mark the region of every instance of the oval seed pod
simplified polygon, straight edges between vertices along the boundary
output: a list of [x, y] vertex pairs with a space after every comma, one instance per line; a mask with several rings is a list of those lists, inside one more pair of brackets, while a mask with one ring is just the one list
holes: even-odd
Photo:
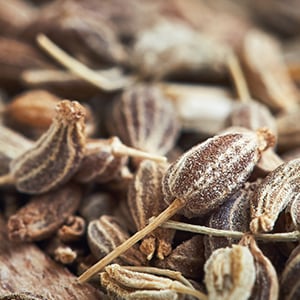
[[[259, 185], [259, 182], [255, 182], [251, 183], [247, 183], [235, 193], [217, 210], [210, 215], [207, 223], [207, 227], [219, 229], [236, 231], [245, 232], [249, 231], [250, 215], [250, 200], [254, 195], [256, 190]], [[204, 236], [205, 256], [207, 258], [209, 258], [213, 251], [219, 248], [222, 248], [230, 246], [234, 243], [238, 244], [238, 241], [231, 238], [216, 237], [207, 235]]]
[[117, 136], [127, 145], [147, 152], [164, 155], [174, 147], [179, 131], [179, 125], [176, 113], [170, 101], [164, 97], [159, 88], [154, 86], [138, 85], [125, 90], [116, 100], [113, 105], [112, 112], [108, 119], [108, 128], [111, 134]]
[[230, 126], [239, 126], [247, 128], [254, 131], [260, 128], [268, 128], [276, 138], [277, 136], [277, 129], [276, 120], [273, 116], [268, 107], [263, 104], [253, 100], [252, 101], [242, 102], [236, 102], [233, 106], [232, 110], [228, 118], [228, 122], [230, 123]]
[[223, 203], [226, 199], [240, 188], [250, 175], [255, 165], [259, 159], [263, 150], [268, 147], [272, 136], [269, 131], [260, 131], [256, 133], [252, 132], [237, 133], [218, 135], [194, 147], [181, 156], [178, 160], [169, 167], [163, 179], [163, 190], [166, 196], [165, 200], [169, 203], [175, 198], [185, 201], [185, 205], [181, 211], [183, 215], [189, 218], [201, 216], [211, 211]]
[[215, 250], [206, 262], [204, 267], [205, 273], [205, 282], [208, 292], [208, 299], [215, 300], [221, 300], [225, 299], [230, 300], [245, 300], [249, 299], [255, 280], [255, 267], [253, 257], [251, 253], [247, 247], [238, 245], [233, 245], [232, 248], [222, 248]]
[[[129, 238], [129, 234], [121, 228], [116, 218], [112, 216], [103, 215], [99, 219], [91, 221], [88, 226], [87, 233], [88, 244], [91, 251], [94, 256], [98, 259], [102, 258], [110, 252]], [[144, 255], [140, 252], [137, 246], [136, 246], [129, 249], [119, 257], [116, 261], [117, 263], [122, 264], [136, 265], [138, 266], [146, 264], [146, 259]]]
[[295, 159], [281, 165], [273, 171], [266, 177], [258, 188], [256, 196], [252, 199], [251, 208], [251, 216], [252, 220], [250, 224], [250, 229], [253, 233], [262, 232], [267, 232], [272, 230], [280, 212], [286, 208], [288, 204], [294, 201], [299, 201], [298, 199], [300, 196], [299, 190], [300, 182], [300, 159]]
[[275, 269], [271, 262], [264, 254], [259, 248], [253, 236], [246, 235], [241, 239], [240, 245], [248, 247], [254, 259], [255, 268], [256, 272], [256, 276], [254, 286], [252, 290], [250, 299], [257, 300], [274, 300], [278, 299], [279, 293], [279, 286], [277, 274]]
[[[151, 217], [159, 215], [167, 206], [163, 199], [162, 187], [161, 182], [168, 165], [164, 163], [159, 164], [148, 160], [144, 160], [140, 164], [132, 182], [130, 183], [128, 191], [128, 204], [131, 214], [131, 216], [138, 230], [140, 230], [147, 225]], [[171, 245], [175, 232], [174, 230], [158, 228], [143, 239], [140, 249], [147, 257], [149, 261], [151, 260], [156, 250], [156, 256], [161, 259], [170, 254], [172, 249]]]
[[287, 300], [295, 299], [295, 300], [300, 298], [300, 246], [298, 246], [298, 247], [294, 249], [286, 263], [285, 267], [281, 275], [280, 282], [280, 299]]
[[75, 101], [62, 100], [56, 107], [56, 115], [49, 129], [36, 143], [32, 148], [12, 161], [10, 167], [12, 176], [15, 182], [16, 187], [18, 191], [31, 194], [37, 194], [46, 192], [59, 186], [68, 181], [77, 170], [82, 160], [85, 146], [84, 121], [85, 112], [83, 107]]

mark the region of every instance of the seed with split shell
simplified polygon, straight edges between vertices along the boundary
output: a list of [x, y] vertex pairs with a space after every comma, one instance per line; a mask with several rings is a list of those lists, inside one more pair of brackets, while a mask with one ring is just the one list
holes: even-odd
[[215, 250], [205, 264], [205, 282], [208, 292], [208, 299], [215, 300], [222, 300], [224, 299], [233, 300], [237, 299], [242, 300], [248, 299], [251, 294], [251, 291], [255, 281], [255, 267], [253, 257], [248, 248], [240, 245], [233, 245], [232, 248], [222, 248]]
[[300, 182], [300, 159], [296, 159], [281, 165], [269, 174], [264, 180], [259, 187], [256, 195], [253, 199], [251, 206], [251, 216], [252, 220], [250, 224], [250, 229], [253, 233], [262, 232], [267, 232], [272, 230], [280, 212], [286, 208], [288, 204], [299, 200]]

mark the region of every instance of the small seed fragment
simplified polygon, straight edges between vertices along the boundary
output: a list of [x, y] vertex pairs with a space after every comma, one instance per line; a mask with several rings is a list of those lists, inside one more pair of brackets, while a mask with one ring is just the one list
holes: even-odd
[[279, 213], [285, 209], [290, 202], [295, 201], [299, 198], [299, 189], [300, 179], [299, 175], [300, 167], [300, 159], [295, 159], [281, 165], [273, 171], [266, 177], [258, 188], [256, 196], [252, 198], [251, 209], [251, 216], [252, 220], [250, 224], [250, 230], [254, 233], [271, 231], [278, 217]]
[[221, 300], [225, 299], [232, 300], [239, 299], [241, 300], [249, 298], [255, 281], [255, 267], [253, 257], [248, 248], [240, 245], [233, 245], [232, 248], [222, 248], [215, 250], [206, 262], [204, 267], [205, 271], [205, 282], [208, 292], [208, 299], [216, 300], [220, 299]]

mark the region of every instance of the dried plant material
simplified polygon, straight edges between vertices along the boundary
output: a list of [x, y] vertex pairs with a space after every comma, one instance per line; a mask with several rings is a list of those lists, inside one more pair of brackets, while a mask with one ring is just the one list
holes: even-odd
[[[98, 259], [102, 258], [113, 250], [129, 238], [129, 234], [120, 226], [116, 218], [111, 216], [107, 216], [103, 215], [99, 219], [91, 221], [88, 226], [87, 235], [89, 247], [94, 256]], [[146, 259], [144, 255], [140, 252], [137, 246], [136, 246], [129, 249], [124, 253], [117, 259], [114, 261], [120, 264], [138, 265], [143, 265], [146, 263]]]
[[241, 103], [241, 102], [235, 103], [229, 116], [228, 120], [229, 126], [239, 126], [247, 128], [254, 131], [260, 128], [268, 128], [276, 138], [277, 136], [277, 129], [276, 120], [268, 108], [268, 107], [263, 104], [253, 100]]
[[30, 90], [18, 95], [14, 98], [11, 101], [6, 107], [4, 114], [6, 121], [6, 123], [20, 131], [28, 132], [36, 130], [38, 132], [42, 132], [46, 131], [49, 127], [55, 115], [55, 106], [59, 103], [60, 99], [54, 95], [44, 90]]
[[54, 254], [55, 256], [55, 260], [63, 264], [70, 264], [74, 262], [76, 260], [77, 256], [76, 252], [71, 249], [71, 248], [67, 246], [63, 247], [61, 246], [56, 249]]
[[148, 29], [139, 33], [133, 47], [131, 60], [134, 67], [140, 72], [142, 76], [159, 79], [168, 76], [178, 76], [182, 78], [186, 76], [192, 77], [193, 75], [197, 76], [205, 74], [206, 78], [210, 76], [221, 77], [226, 73], [225, 60], [225, 56], [227, 52], [227, 48], [222, 44], [217, 42], [206, 35], [196, 31], [182, 22], [173, 20], [172, 22], [164, 20], [156, 23], [155, 25]]
[[250, 299], [263, 300], [274, 300], [278, 299], [279, 295], [279, 286], [277, 274], [275, 269], [271, 262], [263, 253], [259, 248], [256, 243], [254, 237], [247, 235], [241, 240], [240, 245], [248, 247], [254, 259], [256, 273], [254, 286], [252, 290]]
[[107, 122], [107, 127], [112, 135], [116, 135], [127, 145], [147, 152], [164, 155], [174, 147], [179, 133], [180, 126], [174, 109], [172, 104], [168, 98], [164, 97], [159, 88], [153, 85], [136, 85], [124, 91], [114, 102], [111, 114], [108, 115]]
[[57, 232], [57, 235], [60, 240], [65, 243], [77, 241], [81, 239], [84, 236], [86, 228], [85, 220], [81, 217], [72, 215], [67, 218], [64, 224], [64, 225], [61, 226]]
[[34, 47], [20, 40], [10, 38], [0, 37], [0, 65], [1, 69], [0, 78], [0, 82], [8, 88], [12, 84], [20, 84], [20, 76], [21, 72], [30, 69], [41, 69], [45, 68], [49, 69], [54, 68]]
[[97, 219], [102, 215], [112, 215], [118, 203], [109, 193], [99, 192], [95, 193], [93, 193], [84, 197], [83, 201], [81, 203], [79, 210], [80, 215], [88, 222], [93, 221], [91, 220]]
[[278, 133], [278, 148], [281, 152], [284, 151], [290, 150], [293, 148], [299, 147], [300, 145], [300, 137], [299, 139], [300, 133], [300, 126], [299, 124], [300, 110], [298, 109], [294, 111], [289, 113], [279, 115], [276, 120], [277, 121]]
[[[273, 138], [272, 134], [265, 130], [256, 133], [222, 135], [209, 139], [205, 142], [194, 147], [181, 156], [176, 162], [170, 165], [163, 179], [163, 190], [169, 201], [169, 206], [145, 227], [136, 233], [89, 269], [79, 277], [79, 282], [84, 282], [133, 245], [166, 221], [183, 208], [183, 213], [189, 217], [202, 215], [215, 208], [220, 205], [246, 181], [259, 157], [261, 152], [265, 150], [269, 145]], [[209, 188], [203, 190], [202, 186], [198, 186], [198, 181], [204, 178], [210, 187], [214, 184], [213, 194]], [[215, 197], [213, 204], [206, 202], [204, 206], [199, 195], [199, 187], [201, 193], [211, 200]], [[210, 160], [207, 159], [212, 156], [214, 164], [210, 166]], [[222, 161], [224, 166], [222, 173], [219, 168]], [[233, 163], [233, 168], [228, 164], [228, 160]], [[215, 169], [214, 176], [210, 173]], [[191, 209], [185, 211], [185, 206]], [[224, 151], [227, 155], [224, 159]], [[235, 159], [238, 154], [239, 159]]]
[[250, 229], [253, 233], [262, 232], [267, 232], [272, 230], [280, 212], [284, 210], [290, 202], [297, 201], [299, 193], [299, 173], [300, 159], [296, 159], [285, 163], [284, 163], [277, 168], [266, 177], [258, 188], [256, 196], [252, 199], [251, 208], [251, 216], [252, 220], [250, 224]]
[[33, 147], [15, 159], [11, 163], [11, 173], [7, 178], [2, 178], [3, 182], [9, 181], [9, 177], [11, 181], [15, 182], [17, 190], [23, 192], [31, 194], [40, 194], [56, 188], [69, 180], [77, 170], [83, 157], [84, 147], [85, 147], [84, 120], [85, 112], [83, 107], [78, 102], [65, 100], [59, 103], [56, 107], [56, 114], [52, 124], [48, 130], [36, 143]]
[[245, 300], [249, 298], [255, 281], [255, 266], [253, 256], [247, 247], [237, 245], [233, 245], [232, 248], [222, 248], [215, 250], [205, 264], [205, 282], [208, 293], [208, 299], [219, 300], [224, 299], [232, 300], [236, 299]]
[[8, 234], [10, 239], [14, 241], [33, 241], [45, 239], [54, 234], [67, 219], [72, 214], [77, 210], [82, 196], [82, 191], [78, 186], [72, 185], [66, 185], [58, 190], [34, 197], [25, 205], [8, 219]]
[[28, 150], [33, 147], [34, 143], [34, 142], [29, 139], [28, 139], [19, 133], [5, 126], [0, 125], [0, 153], [9, 159], [9, 160], [14, 159], [21, 155]]
[[298, 299], [300, 295], [299, 280], [300, 270], [299, 266], [300, 260], [300, 246], [297, 246], [293, 251], [289, 257], [289, 258], [286, 263], [285, 267], [281, 275], [280, 280], [280, 299], [286, 300], [291, 299]]
[[[151, 217], [159, 215], [167, 206], [163, 200], [162, 186], [161, 184], [162, 178], [167, 168], [168, 164], [159, 164], [145, 159], [139, 166], [132, 181], [129, 186], [128, 195], [128, 203], [132, 218], [138, 230], [140, 230], [147, 225]], [[143, 239], [140, 248], [141, 252], [145, 254], [148, 260], [151, 260], [155, 253], [158, 258], [162, 260], [164, 257], [169, 255], [172, 249], [171, 245], [175, 232], [175, 231], [158, 228]]]
[[300, 147], [295, 147], [297, 148], [292, 149], [281, 154], [281, 157], [283, 161], [287, 162], [291, 160], [293, 160], [299, 158], [300, 158]]
[[102, 90], [107, 91], [113, 91], [118, 90], [127, 86], [133, 83], [134, 79], [126, 76], [120, 77], [118, 81], [113, 82], [102, 74], [100, 74], [94, 71], [70, 56], [56, 45], [44, 35], [40, 34], [37, 38], [39, 44], [46, 52], [52, 56], [60, 63], [72, 72], [81, 78], [89, 82]]
[[227, 118], [231, 111], [233, 104], [233, 96], [228, 89], [217, 86], [194, 85], [167, 83], [161, 83], [159, 86], [165, 95], [172, 100], [176, 112], [184, 130], [189, 131], [203, 132], [207, 135], [214, 135], [225, 127]]
[[178, 160], [169, 167], [164, 177], [163, 190], [169, 203], [175, 198], [181, 199], [185, 201], [185, 205], [181, 212], [185, 216], [189, 218], [201, 216], [213, 210], [222, 204], [229, 197], [240, 188], [250, 175], [261, 154], [268, 146], [272, 134], [267, 131], [262, 131], [257, 133], [251, 132], [217, 135], [194, 147], [181, 156]]
[[241, 57], [244, 68], [245, 75], [252, 95], [263, 102], [274, 111], [291, 111], [297, 107], [298, 98], [296, 88], [289, 75], [283, 60], [283, 56], [278, 42], [270, 36], [264, 33], [254, 30], [253, 31], [249, 31], [245, 38], [241, 55]]
[[129, 270], [116, 264], [105, 267], [105, 272], [101, 274], [101, 283], [107, 290], [110, 296], [114, 297], [117, 299], [178, 299], [177, 293], [192, 295], [199, 299], [207, 299], [206, 295], [192, 288], [188, 287], [181, 283], [181, 282], [160, 276]]
[[[235, 193], [221, 206], [208, 217], [207, 226], [211, 228], [221, 229], [225, 230], [245, 232], [249, 231], [250, 217], [250, 203], [251, 199], [254, 195], [257, 188], [260, 182], [255, 182], [251, 183], [247, 183], [242, 187]], [[214, 237], [209, 235], [204, 236], [205, 255], [207, 259], [215, 249], [221, 248], [228, 247], [239, 242], [237, 239], [227, 238]]]
[[172, 251], [170, 255], [163, 260], [156, 260], [155, 263], [156, 266], [161, 268], [168, 269], [180, 272], [183, 276], [187, 278], [191, 278], [196, 280], [202, 278], [203, 272], [203, 267], [205, 262], [204, 251], [204, 243], [202, 235], [196, 235], [190, 239], [180, 244]]

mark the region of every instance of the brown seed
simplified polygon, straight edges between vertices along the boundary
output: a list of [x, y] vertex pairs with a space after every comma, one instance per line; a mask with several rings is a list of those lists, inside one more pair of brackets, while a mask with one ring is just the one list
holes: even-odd
[[298, 247], [294, 249], [286, 263], [285, 267], [281, 275], [280, 282], [280, 299], [286, 300], [291, 299], [299, 299], [300, 295], [299, 281], [300, 277], [300, 246], [298, 246]]
[[10, 240], [19, 241], [33, 241], [45, 239], [54, 234], [65, 221], [71, 215], [77, 210], [82, 196], [82, 192], [78, 185], [67, 185], [57, 190], [41, 195], [35, 196], [24, 206], [8, 219], [8, 232]]
[[250, 224], [250, 230], [254, 233], [271, 231], [278, 217], [279, 213], [285, 209], [287, 205], [299, 197], [299, 186], [300, 182], [299, 173], [300, 159], [296, 159], [285, 163], [284, 163], [277, 168], [267, 176], [258, 188], [256, 196], [252, 199], [251, 208], [251, 216], [252, 220]]
[[[111, 216], [107, 216], [103, 215], [99, 219], [91, 221], [88, 226], [87, 231], [87, 235], [89, 247], [94, 256], [98, 259], [102, 258], [129, 238], [129, 234], [121, 227], [115, 218]], [[121, 264], [137, 265], [137, 266], [146, 264], [146, 259], [144, 255], [139, 251], [137, 246], [131, 248], [121, 255], [116, 261]]]
[[170, 166], [165, 175], [163, 181], [163, 190], [169, 203], [175, 198], [181, 199], [185, 201], [185, 205], [181, 212], [185, 216], [190, 218], [203, 215], [211, 211], [221, 205], [226, 199], [240, 188], [250, 175], [262, 152], [268, 145], [267, 141], [268, 137], [264, 132], [260, 133], [244, 132], [246, 133], [239, 133], [227, 134], [216, 136], [194, 147], [181, 156], [177, 161]]
[[[156, 216], [164, 210], [168, 206], [164, 203], [161, 182], [168, 165], [164, 163], [159, 164], [145, 159], [139, 166], [132, 182], [130, 183], [128, 193], [128, 201], [130, 212], [137, 229], [140, 230], [147, 225], [151, 217]], [[171, 243], [176, 231], [159, 228], [144, 238], [140, 247], [140, 250], [147, 256], [148, 260], [151, 260], [155, 252], [157, 257], [161, 259], [170, 254], [171, 250]]]
[[127, 145], [151, 153], [164, 155], [173, 148], [179, 133], [179, 123], [174, 109], [171, 102], [166, 98], [162, 94], [156, 86], [138, 85], [127, 89], [115, 100], [112, 110], [112, 114], [108, 116], [107, 123], [107, 127], [112, 135], [116, 135]]
[[254, 285], [255, 279], [255, 268], [253, 256], [247, 247], [237, 245], [233, 245], [232, 248], [222, 248], [215, 250], [205, 264], [205, 282], [208, 292], [208, 299], [216, 300], [221, 299], [235, 300], [236, 299], [248, 299], [251, 294], [251, 291]]
[[59, 186], [68, 181], [77, 170], [83, 157], [85, 145], [84, 124], [84, 108], [78, 102], [65, 100], [59, 103], [56, 108], [56, 115], [51, 126], [48, 130], [36, 143], [33, 148], [24, 153], [12, 161], [11, 166], [11, 174], [15, 181], [16, 188], [20, 191], [31, 194], [37, 194], [46, 192]]
[[64, 225], [57, 230], [57, 235], [60, 240], [65, 243], [72, 242], [79, 240], [84, 236], [86, 228], [86, 223], [84, 219], [78, 216], [76, 216], [72, 215], [67, 218]]
[[255, 281], [254, 286], [252, 290], [250, 299], [261, 300], [274, 300], [278, 299], [279, 293], [279, 286], [277, 274], [275, 269], [271, 262], [263, 253], [259, 248], [256, 243], [255, 239], [251, 236], [246, 235], [241, 241], [239, 245], [248, 246], [251, 253], [253, 255], [256, 273]]
[[196, 235], [188, 240], [180, 244], [172, 251], [170, 255], [163, 260], [156, 260], [155, 263], [156, 266], [161, 268], [173, 270], [181, 273], [185, 277], [193, 279], [198, 280], [203, 277], [203, 269], [205, 261], [204, 252], [204, 243], [202, 235]]
[[[235, 193], [221, 206], [214, 212], [209, 216], [207, 223], [208, 227], [212, 228], [235, 231], [245, 232], [249, 231], [250, 217], [250, 201], [259, 185], [259, 182], [254, 182], [252, 183], [247, 183], [242, 187]], [[238, 243], [238, 240], [230, 238], [212, 237], [214, 236], [204, 235], [205, 255], [207, 259], [210, 256], [214, 250], [230, 246], [235, 243]]]

